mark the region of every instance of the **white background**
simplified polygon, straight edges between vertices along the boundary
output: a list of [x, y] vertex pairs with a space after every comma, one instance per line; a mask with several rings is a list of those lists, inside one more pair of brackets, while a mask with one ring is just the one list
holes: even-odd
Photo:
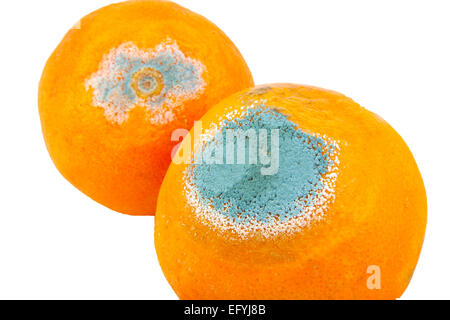
[[[416, 158], [427, 188], [429, 205], [429, 223], [421, 258], [411, 283], [403, 298], [408, 299], [450, 298], [450, 258], [448, 246], [450, 242], [449, 152], [450, 32], [449, 1], [372, 1], [226, 0], [179, 0], [178, 3], [209, 18], [227, 33], [244, 55], [258, 84], [280, 82], [309, 84], [342, 92], [383, 117], [404, 137]], [[48, 155], [41, 134], [37, 103], [38, 82], [46, 60], [68, 29], [84, 15], [111, 2], [107, 0], [30, 0], [26, 1], [2, 1], [0, 5], [0, 111], [1, 158], [0, 162], [0, 298], [94, 298], [177, 299], [159, 268], [153, 244], [153, 217], [131, 217], [115, 213], [92, 201], [74, 188], [57, 172]]]

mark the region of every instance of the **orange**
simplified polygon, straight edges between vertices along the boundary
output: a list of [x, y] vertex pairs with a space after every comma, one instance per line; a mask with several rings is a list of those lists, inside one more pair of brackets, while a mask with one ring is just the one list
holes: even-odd
[[422, 179], [412, 154], [403, 140], [383, 119], [339, 93], [307, 86], [279, 84], [261, 86], [232, 95], [208, 111], [183, 142], [163, 182], [158, 200], [155, 237], [156, 249], [161, 266], [168, 281], [181, 299], [395, 299], [401, 296], [412, 277], [423, 243], [427, 217], [427, 201]]
[[201, 16], [168, 1], [144, 1], [131, 1], [111, 5], [89, 14], [80, 21], [79, 27], [70, 30], [48, 60], [42, 75], [39, 90], [39, 108], [43, 132], [49, 153], [59, 171], [77, 188], [93, 199], [114, 210], [131, 215], [154, 215], [159, 188], [171, 160], [171, 151], [178, 142], [179, 136], [171, 137], [174, 130], [184, 128], [188, 130], [210, 107], [232, 93], [253, 86], [253, 79], [243, 57], [227, 36], [216, 26]]

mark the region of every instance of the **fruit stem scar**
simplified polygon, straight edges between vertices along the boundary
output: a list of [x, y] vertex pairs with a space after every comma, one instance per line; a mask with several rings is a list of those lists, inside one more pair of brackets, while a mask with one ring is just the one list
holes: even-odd
[[132, 77], [131, 87], [135, 90], [136, 93], [140, 98], [145, 99], [154, 96], [158, 96], [162, 91], [164, 87], [164, 78], [162, 74], [157, 70], [149, 67], [140, 70], [134, 73]]

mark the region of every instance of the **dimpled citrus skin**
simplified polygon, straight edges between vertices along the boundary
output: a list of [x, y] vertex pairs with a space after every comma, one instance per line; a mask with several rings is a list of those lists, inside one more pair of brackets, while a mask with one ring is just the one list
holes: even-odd
[[[401, 296], [412, 277], [423, 243], [427, 217], [426, 195], [422, 179], [412, 154], [403, 140], [383, 119], [361, 107], [352, 100], [338, 93], [313, 87], [281, 84], [259, 87], [232, 95], [211, 109], [202, 119], [202, 128], [208, 128], [232, 107], [247, 106], [262, 98], [269, 105], [277, 107], [304, 131], [324, 135], [340, 142], [338, 173], [334, 190], [335, 198], [323, 218], [291, 234], [280, 234], [271, 238], [259, 237], [240, 238], [230, 230], [220, 233], [199, 221], [192, 207], [187, 204], [184, 190], [184, 172], [189, 164], [171, 165], [163, 183], [158, 200], [155, 237], [156, 249], [163, 272], [180, 299], [395, 299]], [[368, 266], [380, 266], [381, 289], [368, 290]], [[184, 139], [183, 146], [190, 141]]]
[[[171, 151], [179, 141], [171, 142], [172, 131], [181, 128], [188, 129], [212, 106], [228, 95], [253, 85], [251, 73], [238, 50], [222, 31], [203, 17], [171, 2], [161, 1], [131, 1], [111, 5], [95, 11], [82, 19], [79, 28], [70, 30], [48, 60], [42, 75], [39, 90], [39, 109], [44, 137], [49, 153], [59, 171], [77, 188], [96, 201], [114, 210], [131, 215], [154, 215], [159, 188], [171, 160]], [[130, 105], [124, 117], [108, 118], [106, 107], [94, 102], [95, 88], [103, 90], [95, 97], [99, 100], [106, 97], [100, 94], [107, 92], [100, 84], [105, 78], [95, 77], [107, 55], [124, 44], [134, 46], [134, 51], [151, 52], [160, 45], [170, 43], [178, 56], [178, 63], [184, 63], [182, 71], [174, 69], [166, 70], [172, 78], [165, 80], [167, 89], [169, 80], [180, 86], [184, 85], [183, 72], [193, 66], [199, 70], [201, 78], [196, 73], [190, 85], [195, 88], [190, 98], [183, 97], [182, 102], [171, 110], [170, 120], [149, 122], [146, 108]], [[145, 69], [140, 74], [154, 75], [159, 82], [163, 73]], [[111, 94], [108, 99], [118, 104], [122, 100]], [[137, 83], [133, 83], [128, 90], [135, 90]], [[157, 94], [161, 92], [162, 86], [158, 86]], [[92, 79], [88, 87], [85, 82]]]

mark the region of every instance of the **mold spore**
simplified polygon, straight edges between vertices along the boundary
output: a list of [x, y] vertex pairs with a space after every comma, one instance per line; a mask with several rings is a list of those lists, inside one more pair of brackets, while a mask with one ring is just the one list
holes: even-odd
[[150, 122], [154, 124], [164, 124], [173, 120], [175, 108], [181, 108], [185, 101], [197, 98], [204, 90], [205, 82], [202, 76], [206, 69], [201, 62], [185, 56], [180, 50], [176, 42], [169, 39], [152, 49], [140, 49], [131, 42], [127, 42], [112, 50], [104, 56], [98, 71], [91, 75], [85, 82], [86, 90], [93, 89], [93, 105], [104, 109], [106, 118], [112, 122], [120, 124], [127, 120], [129, 111], [137, 106], [145, 108], [148, 112]]
[[[303, 132], [281, 112], [262, 104], [245, 109], [242, 114], [231, 119], [223, 120], [213, 136], [196, 151], [196, 157], [202, 157], [204, 153], [211, 154], [210, 146], [216, 144], [217, 136], [224, 140], [222, 156], [224, 160], [219, 162], [193, 163], [185, 171], [185, 191], [188, 202], [196, 211], [197, 217], [204, 223], [219, 230], [232, 230], [244, 238], [251, 233], [257, 232], [267, 237], [284, 232], [296, 232], [311, 221], [323, 217], [327, 206], [334, 197], [334, 185], [337, 175], [339, 145], [336, 141]], [[226, 158], [227, 134], [228, 130], [238, 130], [245, 132], [249, 130], [271, 132], [278, 131], [278, 171], [272, 175], [265, 175], [260, 172], [264, 164], [260, 162], [252, 162], [249, 154], [253, 150], [249, 142], [245, 146], [246, 163], [229, 164]], [[258, 152], [268, 144], [263, 141], [258, 141]], [[235, 152], [239, 149], [237, 140], [233, 140]], [[270, 154], [276, 150], [267, 150]], [[270, 133], [267, 137], [270, 142]]]

